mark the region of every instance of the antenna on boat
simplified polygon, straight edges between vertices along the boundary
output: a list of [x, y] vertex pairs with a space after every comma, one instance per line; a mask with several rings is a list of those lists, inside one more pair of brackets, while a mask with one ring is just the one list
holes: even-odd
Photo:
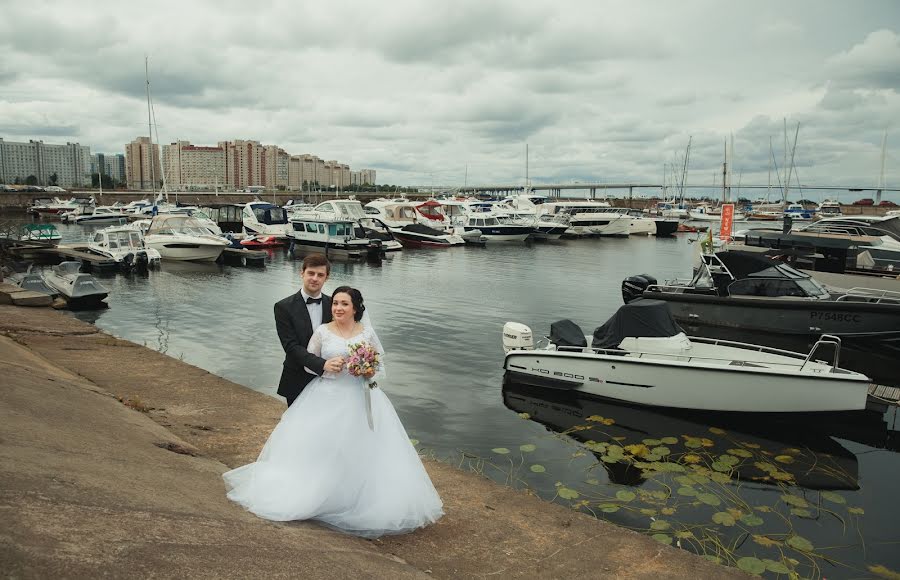
[[878, 188], [876, 192], [875, 205], [879, 205], [881, 202], [882, 191], [885, 186], [885, 160], [886, 148], [887, 132], [885, 128], [883, 135], [882, 144], [880, 176]]

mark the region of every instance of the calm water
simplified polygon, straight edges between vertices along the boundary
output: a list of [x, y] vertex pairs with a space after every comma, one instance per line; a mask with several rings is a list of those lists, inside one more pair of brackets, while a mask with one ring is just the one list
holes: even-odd
[[[688, 237], [582, 240], [545, 244], [402, 251], [378, 263], [335, 262], [326, 289], [348, 284], [360, 288], [387, 351], [387, 390], [410, 434], [424, 451], [517, 487], [529, 487], [543, 497], [650, 534], [656, 538], [754, 571], [767, 566], [767, 577], [794, 568], [802, 577], [855, 578], [873, 575], [870, 565], [899, 569], [896, 488], [900, 472], [895, 416], [869, 414], [806, 418], [730, 417], [720, 414], [663, 413], [570, 396], [551, 398], [545, 393], [502, 383], [501, 327], [508, 319], [526, 323], [542, 336], [556, 319], [570, 318], [589, 331], [604, 322], [621, 303], [620, 284], [625, 276], [647, 271], [662, 279], [688, 275], [695, 251]], [[111, 291], [108, 310], [74, 313], [110, 333], [153, 348], [274, 397], [283, 355], [274, 327], [272, 304], [299, 289], [299, 265], [280, 250], [272, 252], [264, 268], [168, 263], [146, 276], [115, 275], [102, 279]], [[66, 240], [86, 237], [86, 228], [60, 225]]]

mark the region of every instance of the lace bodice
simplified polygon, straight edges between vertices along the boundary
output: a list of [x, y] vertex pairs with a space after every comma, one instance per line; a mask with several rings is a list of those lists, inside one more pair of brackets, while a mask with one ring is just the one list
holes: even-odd
[[[365, 326], [362, 331], [349, 338], [344, 338], [336, 334], [329, 329], [326, 323], [317, 328], [310, 340], [307, 350], [327, 360], [332, 357], [341, 356], [347, 357], [349, 353], [348, 345], [365, 341], [369, 343], [380, 353], [381, 365], [374, 378], [384, 377], [384, 350], [377, 335], [371, 327]], [[325, 378], [336, 378], [350, 375], [345, 367], [340, 373], [325, 372], [321, 377]]]

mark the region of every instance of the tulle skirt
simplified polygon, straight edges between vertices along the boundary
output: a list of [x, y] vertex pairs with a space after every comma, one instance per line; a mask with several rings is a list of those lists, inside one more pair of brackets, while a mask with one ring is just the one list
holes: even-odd
[[434, 522], [443, 515], [442, 503], [418, 455], [387, 396], [378, 388], [370, 390], [374, 429], [370, 428], [367, 420], [364, 388], [361, 379], [346, 376], [336, 379], [315, 378], [284, 414], [255, 462], [224, 473], [229, 498], [262, 518], [279, 521], [314, 519], [346, 533], [367, 537], [404, 533]]

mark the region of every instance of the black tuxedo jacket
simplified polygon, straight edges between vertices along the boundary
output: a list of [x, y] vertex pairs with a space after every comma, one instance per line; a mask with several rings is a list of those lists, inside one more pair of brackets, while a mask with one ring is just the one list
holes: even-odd
[[[307, 351], [308, 344], [315, 330], [312, 325], [305, 301], [300, 291], [276, 303], [274, 307], [274, 314], [277, 332], [285, 353], [282, 373], [277, 393], [291, 401], [297, 396], [314, 377], [303, 368], [308, 368], [321, 376], [324, 370], [325, 359]], [[332, 321], [330, 296], [322, 294], [322, 324]]]

